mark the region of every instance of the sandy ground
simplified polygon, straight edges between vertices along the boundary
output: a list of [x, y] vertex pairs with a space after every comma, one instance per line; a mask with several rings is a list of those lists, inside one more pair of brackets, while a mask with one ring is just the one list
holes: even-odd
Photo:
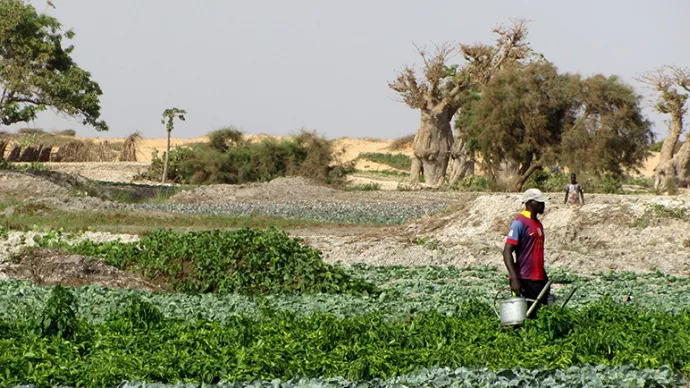
[[[297, 233], [310, 245], [322, 251], [324, 260], [331, 263], [385, 265], [439, 265], [446, 266], [487, 265], [500, 266], [503, 238], [510, 222], [521, 207], [519, 194], [509, 193], [490, 194], [428, 191], [343, 191], [313, 184], [301, 178], [281, 178], [271, 182], [242, 185], [210, 185], [183, 192], [170, 199], [171, 203], [206, 204], [271, 202], [295, 199], [311, 201], [316, 208], [322, 202], [349, 202], [364, 206], [370, 203], [389, 204], [437, 202], [451, 205], [447, 209], [398, 226], [369, 228], [347, 231], [326, 225]], [[564, 267], [585, 274], [613, 271], [649, 272], [657, 269], [670, 274], [690, 275], [690, 196], [618, 195], [590, 194], [584, 207], [572, 207], [560, 204], [556, 198], [550, 203], [543, 218], [547, 239], [547, 265], [557, 267]], [[10, 257], [22, 250], [25, 232], [12, 232], [0, 242], [0, 278], [27, 279], [42, 284], [79, 285], [93, 283], [113, 287], [129, 287], [151, 289], [151, 285], [88, 258], [46, 252], [39, 257], [29, 257], [18, 264]], [[0, 198], [8, 197], [18, 200], [40, 201], [45, 199], [71, 197], [69, 190], [45, 178], [16, 172], [0, 172]], [[72, 174], [108, 174], [108, 170], [86, 164], [74, 167]], [[81, 211], [100, 209], [101, 201], [92, 204], [83, 197], [77, 200]], [[120, 238], [99, 233], [86, 237], [95, 240]], [[133, 171], [146, 163], [135, 163], [125, 165]], [[122, 168], [111, 172], [118, 175]]]

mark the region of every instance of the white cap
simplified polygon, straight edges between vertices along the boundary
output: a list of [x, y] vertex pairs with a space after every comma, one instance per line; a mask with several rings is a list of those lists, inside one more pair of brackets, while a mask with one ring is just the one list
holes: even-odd
[[522, 195], [522, 203], [525, 203], [531, 200], [538, 202], [546, 203], [548, 199], [540, 190], [535, 188], [530, 188], [532, 189], [527, 189]]

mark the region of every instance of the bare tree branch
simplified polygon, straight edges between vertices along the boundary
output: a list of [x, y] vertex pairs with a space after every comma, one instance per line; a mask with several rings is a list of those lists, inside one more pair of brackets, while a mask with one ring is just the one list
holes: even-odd
[[674, 82], [680, 87], [686, 91], [690, 92], [690, 68], [684, 68], [676, 66], [668, 66], [669, 71], [672, 73]]

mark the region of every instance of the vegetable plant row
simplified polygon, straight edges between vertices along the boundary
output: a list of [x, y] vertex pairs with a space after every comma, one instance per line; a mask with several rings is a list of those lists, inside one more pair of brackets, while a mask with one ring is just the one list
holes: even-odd
[[[444, 387], [495, 387], [499, 388], [516, 387], [544, 387], [565, 388], [586, 387], [590, 388], [607, 387], [677, 387], [688, 383], [683, 377], [676, 374], [669, 368], [665, 367], [658, 369], [639, 369], [629, 365], [617, 367], [583, 365], [585, 366], [551, 370], [545, 369], [528, 370], [523, 368], [491, 370], [487, 368], [460, 368], [453, 370], [446, 368], [423, 369], [420, 372], [388, 379], [375, 379], [364, 381], [351, 381], [342, 377], [326, 378], [295, 378], [287, 381], [258, 379], [245, 382], [223, 382], [205, 385], [208, 388], [274, 388], [278, 386], [284, 388], [315, 388], [319, 387], [342, 388], [396, 388], [407, 387], [411, 388]], [[166, 384], [125, 381], [118, 385], [118, 388], [198, 388], [200, 384], [186, 383]]]
[[[388, 318], [396, 319], [420, 312], [438, 312], [448, 315], [459, 315], [462, 303], [475, 299], [491, 305], [496, 292], [507, 289], [504, 271], [489, 267], [455, 268], [421, 267], [414, 268], [358, 266], [347, 268], [348, 276], [372, 283], [382, 292], [378, 295], [362, 295], [317, 293], [297, 295], [283, 294], [262, 295], [153, 293], [121, 289], [106, 289], [96, 286], [81, 287], [73, 290], [77, 296], [78, 314], [91, 323], [101, 323], [115, 311], [123, 308], [129, 295], [136, 295], [156, 306], [166, 317], [183, 320], [201, 318], [222, 323], [229, 317], [237, 315], [258, 319], [262, 308], [267, 307], [271, 309], [308, 315], [318, 311], [342, 317], [376, 313]], [[658, 272], [645, 274], [611, 273], [589, 278], [554, 269], [549, 273], [558, 282], [553, 288], [559, 303], [573, 287], [579, 287], [567, 307], [579, 309], [607, 296], [618, 303], [673, 313], [690, 308], [690, 281], [686, 278], [672, 277]], [[0, 319], [13, 320], [30, 317], [45, 307], [51, 287], [39, 287], [28, 282], [0, 281]], [[508, 296], [504, 291], [499, 297]]]
[[[226, 319], [224, 324], [202, 319], [184, 321], [168, 319], [155, 307], [137, 297], [129, 297], [125, 306], [100, 324], [87, 323], [75, 313], [77, 298], [67, 289], [55, 287], [43, 311], [26, 320], [0, 323], [0, 385], [34, 384], [38, 386], [70, 385], [77, 386], [113, 386], [125, 381], [216, 383], [222, 382], [325, 377], [341, 377], [350, 381], [387, 379], [419, 372], [420, 368], [488, 368], [492, 370], [511, 368], [561, 370], [567, 372], [569, 367], [591, 365], [620, 366], [629, 365], [643, 369], [670, 368], [675, 379], [690, 371], [690, 312], [669, 313], [622, 305], [605, 298], [579, 309], [542, 309], [536, 320], [529, 320], [521, 329], [501, 328], [485, 303], [469, 302], [462, 305], [459, 317], [432, 312], [409, 315], [403, 319], [389, 320], [376, 313], [340, 318], [329, 314], [315, 313], [307, 316], [264, 309], [264, 318], [258, 321], [239, 316]], [[501, 371], [513, 380], [512, 372]]]
[[136, 272], [149, 279], [157, 281], [169, 290], [190, 293], [246, 294], [289, 293], [299, 294], [316, 292], [361, 294], [378, 293], [373, 285], [351, 277], [342, 267], [325, 264], [321, 258], [321, 252], [304, 245], [300, 239], [289, 237], [286, 233], [275, 228], [263, 230], [244, 228], [234, 231], [213, 230], [180, 234], [169, 230], [156, 230], [134, 243], [112, 242], [100, 243], [84, 240], [74, 245], [70, 244], [69, 237], [55, 233], [36, 239], [39, 246], [63, 249], [69, 252], [104, 259], [110, 264], [120, 269]]

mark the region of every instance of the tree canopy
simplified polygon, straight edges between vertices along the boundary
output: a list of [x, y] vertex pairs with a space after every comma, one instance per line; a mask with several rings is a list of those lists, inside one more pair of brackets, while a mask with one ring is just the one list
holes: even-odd
[[463, 107], [456, 123], [460, 136], [480, 154], [485, 169], [495, 176], [506, 169], [513, 174], [508, 188], [518, 191], [533, 172], [556, 163], [572, 169], [600, 174], [623, 175], [626, 169], [633, 169], [644, 161], [647, 149], [653, 138], [650, 122], [642, 115], [639, 97], [632, 88], [615, 77], [594, 76], [583, 80], [579, 75], [560, 74], [554, 66], [547, 62], [535, 62], [525, 65], [510, 66], [500, 71], [470, 100]]
[[47, 14], [39, 14], [34, 7], [21, 0], [0, 0], [0, 122], [5, 125], [34, 120], [38, 112], [51, 108], [61, 113], [81, 119], [82, 123], [93, 127], [99, 131], [107, 131], [109, 126], [100, 119], [100, 97], [102, 93], [100, 86], [91, 78], [91, 74], [77, 66], [71, 56], [74, 49], [72, 45], [62, 45], [74, 37], [74, 32], [70, 30], [62, 32], [62, 27], [57, 19]]

